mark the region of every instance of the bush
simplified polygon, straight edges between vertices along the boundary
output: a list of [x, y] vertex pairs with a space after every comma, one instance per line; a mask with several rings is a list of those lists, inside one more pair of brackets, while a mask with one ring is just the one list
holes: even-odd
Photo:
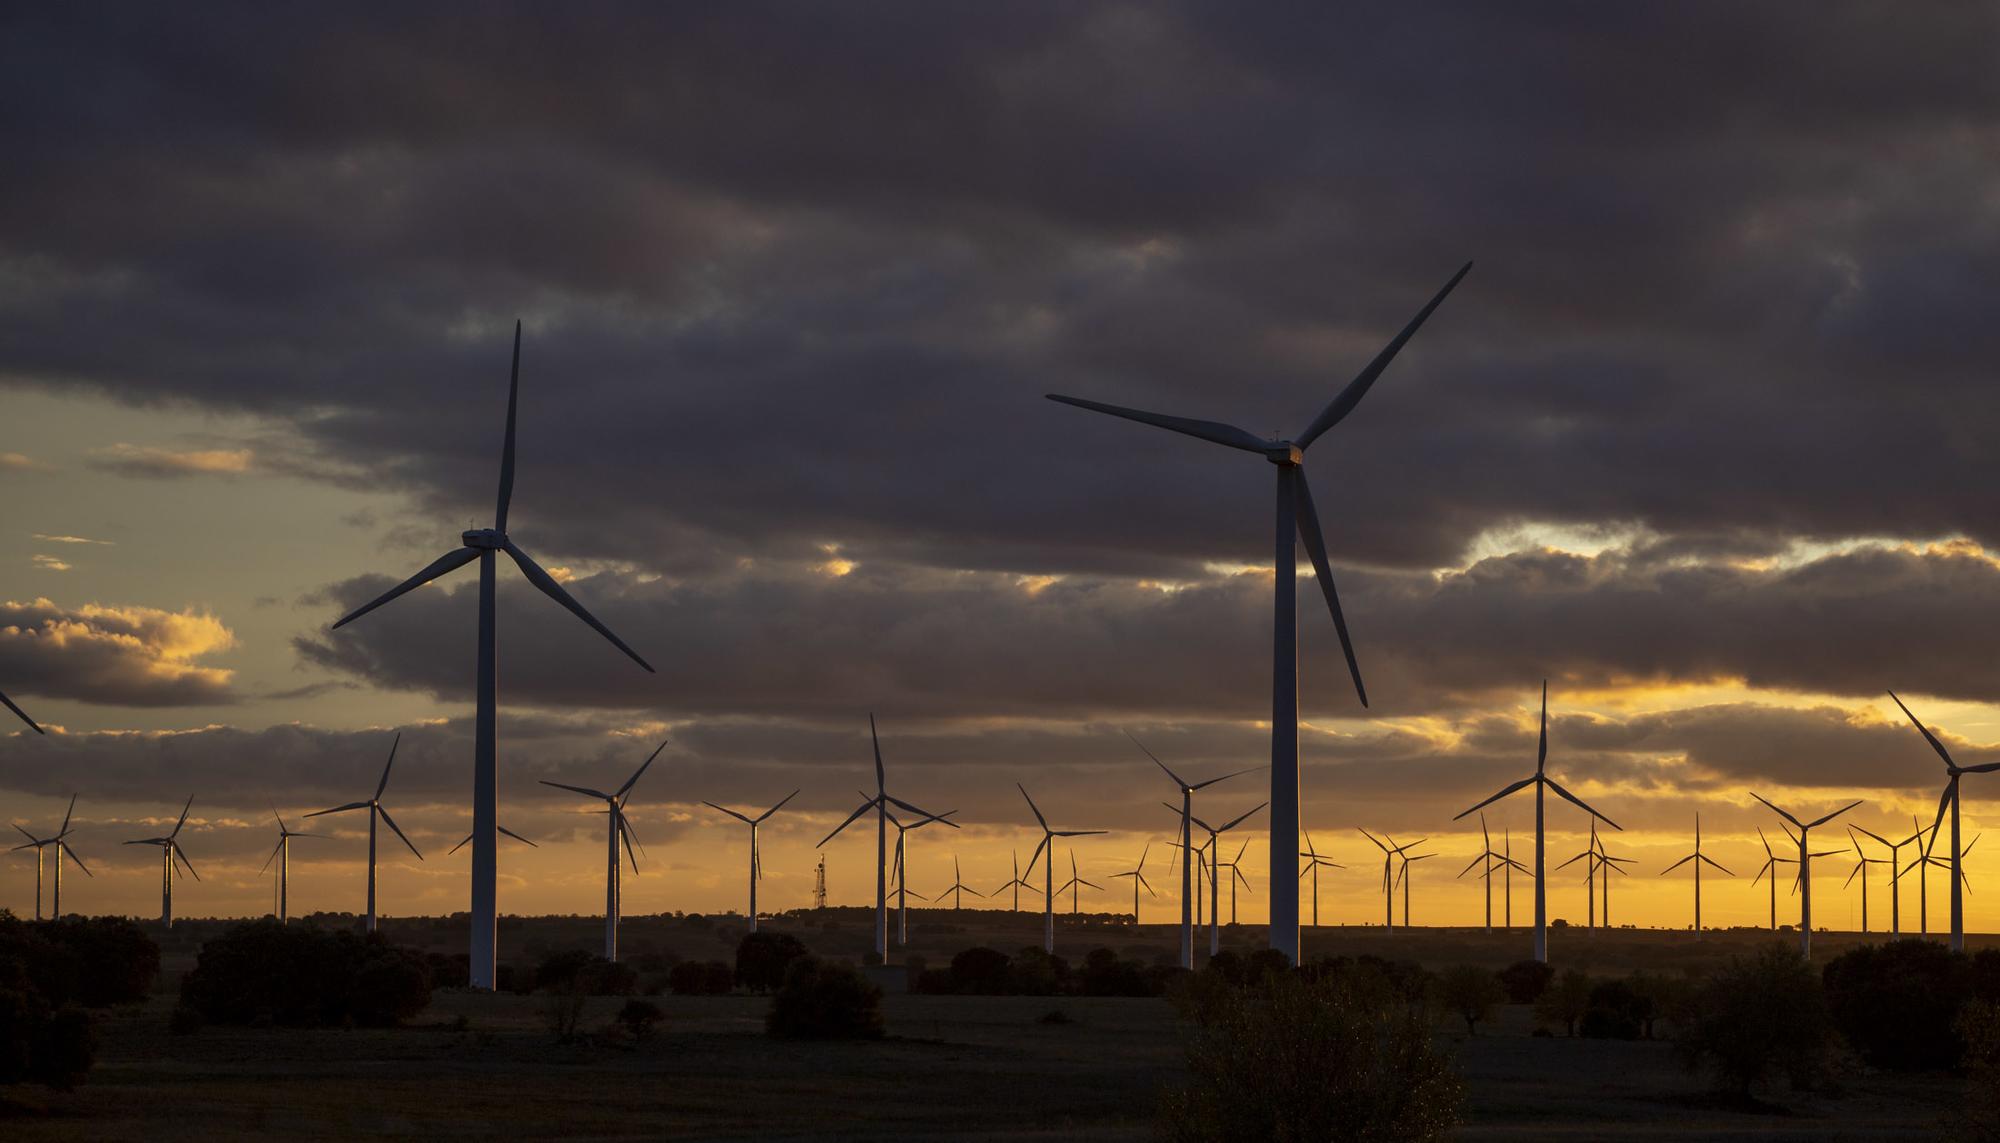
[[540, 992], [544, 1025], [558, 1044], [568, 1044], [576, 1040], [587, 1000], [587, 992], [577, 978]]
[[1087, 954], [1081, 976], [1082, 992], [1089, 996], [1140, 997], [1151, 995], [1145, 967], [1135, 962], [1121, 959], [1110, 948], [1098, 948]]
[[1674, 977], [1642, 970], [1633, 973], [1628, 979], [1629, 986], [1644, 1002], [1640, 1015], [1642, 1037], [1653, 1040], [1657, 1021], [1663, 1018], [1678, 1022], [1687, 1019], [1692, 996], [1691, 983], [1684, 977]]
[[880, 1008], [881, 990], [846, 963], [823, 961], [810, 955], [792, 960], [784, 982], [773, 998], [767, 1018], [767, 1030], [774, 1036], [801, 1039], [853, 1039], [880, 1038], [884, 1030]]
[[628, 999], [620, 1009], [615, 1018], [616, 1024], [623, 1029], [635, 1040], [649, 1039], [666, 1016], [663, 1010], [651, 1001], [639, 999]]
[[1822, 974], [1826, 1003], [1835, 1025], [1865, 1061], [1874, 1066], [1894, 1070], [1942, 1069], [1957, 1066], [1966, 1047], [1956, 1025], [1961, 1012], [1973, 996], [1973, 969], [1967, 958], [1934, 941], [1910, 939], [1857, 947], [1826, 963]]
[[1005, 954], [989, 947], [976, 947], [961, 951], [953, 957], [949, 969], [953, 990], [961, 994], [974, 995], [1000, 995], [1009, 992], [1011, 987], [1010, 958]]
[[767, 993], [782, 985], [786, 970], [792, 961], [807, 954], [807, 948], [799, 939], [789, 934], [761, 931], [746, 934], [737, 946], [735, 956], [734, 982], [739, 987], [758, 993]]
[[731, 965], [718, 961], [683, 961], [673, 966], [668, 975], [669, 990], [678, 995], [726, 995], [732, 991], [734, 975]]
[[1578, 1023], [1587, 1009], [1591, 990], [1591, 983], [1588, 977], [1578, 970], [1569, 969], [1556, 978], [1535, 1002], [1535, 1016], [1547, 1027], [1561, 1026], [1568, 1036], [1575, 1036]]
[[1719, 1085], [1748, 1100], [1752, 1085], [1769, 1074], [1782, 1071], [1796, 1088], [1809, 1088], [1824, 1073], [1834, 1042], [1834, 1029], [1821, 988], [1808, 963], [1790, 946], [1771, 945], [1750, 958], [1734, 958], [1696, 992], [1686, 1021], [1677, 1029], [1680, 1048], [1689, 1066], [1711, 1065]]
[[93, 1008], [144, 1001], [158, 973], [160, 953], [157, 945], [135, 924], [123, 918], [88, 918], [72, 916], [56, 921], [25, 922], [0, 909], [0, 977], [38, 994], [53, 1010], [72, 1004]]
[[1169, 1093], [1162, 1106], [1161, 1135], [1170, 1140], [1262, 1139], [1408, 1141], [1440, 1139], [1456, 1120], [1463, 1098], [1461, 1085], [1431, 1041], [1429, 1013], [1409, 1005], [1383, 973], [1366, 965], [1343, 970], [1270, 975], [1244, 986], [1229, 985], [1218, 976], [1176, 992], [1187, 1024], [1185, 1044], [1190, 1077], [1186, 1086]]
[[58, 1090], [69, 1090], [84, 1079], [94, 1062], [94, 1043], [87, 1015], [73, 1007], [53, 1011], [38, 992], [25, 988], [0, 988], [0, 1084], [35, 1083]]
[[1965, 1061], [1969, 1070], [1962, 1135], [1986, 1143], [2000, 1139], [2000, 1004], [1982, 997], [1968, 1004], [1961, 1013], [1955, 1030], [1966, 1045]]
[[1534, 960], [1523, 960], [1510, 965], [1497, 974], [1500, 983], [1506, 992], [1510, 1004], [1531, 1004], [1538, 1000], [1552, 981], [1554, 971], [1547, 963]]
[[294, 1027], [395, 1024], [418, 1013], [429, 1003], [430, 983], [424, 959], [420, 955], [389, 945], [374, 933], [365, 938], [347, 930], [324, 930], [267, 919], [233, 926], [201, 947], [195, 968], [182, 979], [180, 1003], [196, 1011], [204, 1022], [225, 1025], [271, 1024]]
[[1009, 975], [1009, 991], [1020, 995], [1043, 996], [1063, 994], [1070, 991], [1070, 970], [1067, 959], [1049, 954], [1039, 947], [1024, 947], [1012, 958]]
[[1506, 994], [1499, 981], [1493, 973], [1473, 965], [1459, 965], [1443, 973], [1440, 984], [1440, 999], [1445, 1008], [1464, 1019], [1469, 1035], [1476, 1035], [1476, 1023], [1490, 1018], [1493, 1008], [1505, 998]]
[[1654, 1016], [1651, 999], [1637, 990], [1626, 980], [1611, 979], [1596, 983], [1589, 991], [1584, 1012], [1579, 1023], [1579, 1033], [1586, 1038], [1636, 1040], [1649, 1027]]

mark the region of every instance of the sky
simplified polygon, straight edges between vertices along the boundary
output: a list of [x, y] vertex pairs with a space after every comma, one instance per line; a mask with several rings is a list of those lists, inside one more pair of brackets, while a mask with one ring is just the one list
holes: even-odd
[[[1361, 709], [1300, 553], [1303, 821], [1324, 854], [1321, 918], [1363, 924], [1380, 916], [1378, 835], [1424, 839], [1413, 920], [1476, 924], [1478, 823], [1452, 816], [1533, 768], [1539, 686], [1550, 685], [1550, 773], [1617, 822], [1616, 921], [1686, 926], [1692, 834], [1737, 877], [1704, 885], [1707, 924], [1765, 922], [1759, 793], [1805, 819], [1861, 799], [1844, 819], [1898, 841], [1936, 812], [1943, 767], [1886, 696], [1893, 687], [1965, 764], [2000, 759], [1994, 360], [2000, 357], [2000, 17], [1990, 5], [1224, 5], [1039, 4], [671, 5], [51, 6], [0, 15], [0, 498], [0, 687], [52, 731], [0, 736], [0, 816], [41, 837], [78, 795], [68, 908], [143, 915], [158, 909], [154, 837], [194, 798], [183, 842], [202, 879], [175, 894], [183, 916], [269, 911], [274, 820], [366, 797], [400, 733], [386, 804], [423, 855], [383, 850], [384, 913], [463, 910], [469, 814], [475, 577], [463, 571], [336, 632], [330, 623], [491, 522], [512, 332], [522, 322], [520, 466], [509, 532], [658, 670], [648, 675], [504, 568], [500, 587], [501, 823], [539, 843], [502, 849], [502, 911], [587, 914], [602, 907], [603, 815], [539, 781], [615, 786], [664, 743], [628, 810], [646, 855], [624, 887], [627, 912], [743, 908], [747, 832], [704, 802], [757, 811], [801, 791], [764, 829], [765, 907], [806, 906], [821, 854], [833, 902], [860, 903], [874, 880], [865, 832], [814, 846], [861, 798], [875, 713], [893, 792], [963, 824], [911, 835], [911, 889], [1000, 885], [1037, 840], [1021, 783], [1059, 828], [1108, 830], [1074, 847], [1099, 909], [1130, 908], [1125, 871], [1150, 847], [1146, 920], [1171, 917], [1169, 784], [1127, 735], [1195, 779], [1268, 761], [1271, 492], [1261, 460], [1042, 400], [1054, 391], [1294, 436], [1467, 259], [1477, 264], [1355, 411], [1312, 450], [1311, 479], [1372, 704]], [[293, 851], [293, 909], [360, 909], [365, 818], [317, 818]], [[1816, 922], [1858, 925], [1852, 853], [1816, 863]], [[2000, 842], [1971, 852], [1968, 928], [1999, 927]], [[1266, 799], [1262, 772], [1204, 790], [1196, 812], [1225, 821]], [[1259, 813], [1240, 828], [1254, 922], [1272, 891]], [[1550, 865], [1585, 845], [1585, 815], [1550, 803]], [[33, 910], [33, 859], [0, 862], [0, 907]], [[1520, 795], [1486, 811], [1525, 861], [1533, 807]], [[1552, 916], [1583, 916], [1580, 864], [1550, 878]], [[1967, 839], [1988, 824], [1989, 778], [1965, 780]]]

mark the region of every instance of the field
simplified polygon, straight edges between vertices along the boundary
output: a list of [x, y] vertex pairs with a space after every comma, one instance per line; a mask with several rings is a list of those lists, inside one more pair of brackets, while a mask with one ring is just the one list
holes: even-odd
[[[172, 991], [168, 980], [151, 1004], [106, 1017], [99, 1064], [89, 1083], [70, 1096], [15, 1092], [2, 1130], [8, 1140], [192, 1140], [276, 1135], [312, 1139], [337, 1137], [842, 1140], [905, 1139], [1062, 1140], [1147, 1138], [1159, 1094], [1182, 1068], [1172, 1007], [1162, 1000], [891, 995], [884, 1003], [890, 1037], [880, 1043], [821, 1045], [773, 1041], [761, 1032], [765, 1001], [755, 997], [659, 997], [669, 1017], [657, 1037], [633, 1046], [558, 1046], [545, 1026], [545, 1002], [537, 997], [439, 992], [431, 1008], [405, 1029], [312, 1032], [210, 1028], [179, 1037], [166, 1031]], [[1722, 1108], [1678, 1063], [1670, 1044], [1535, 1037], [1527, 1009], [1506, 1008], [1494, 1027], [1467, 1039], [1460, 1024], [1440, 1024], [1437, 1035], [1456, 1052], [1469, 1094], [1464, 1139], [1937, 1139], [1961, 1101], [1961, 1080], [1855, 1073], [1837, 1097], [1766, 1093], [1772, 1106], [1754, 1113]], [[1685, 934], [1621, 930], [1563, 934], [1557, 949], [1602, 973], [1699, 961], [1775, 939], [1764, 933], [1714, 934], [1697, 946]], [[1438, 930], [1401, 935], [1356, 929], [1317, 931], [1311, 951], [1414, 956], [1436, 968], [1459, 961], [1499, 965], [1518, 958], [1524, 935]], [[975, 913], [962, 926], [927, 917], [923, 943], [938, 964], [946, 951], [984, 942], [1009, 951], [1033, 939], [1031, 918]], [[1078, 925], [1059, 934], [1060, 950], [1169, 948], [1170, 929]], [[544, 941], [567, 947], [578, 920], [516, 921], [517, 950]], [[629, 927], [632, 942], [657, 945], [688, 921], [667, 917]], [[854, 931], [792, 925], [814, 945], [845, 944]], [[607, 1025], [618, 1000], [593, 999], [583, 1027]], [[702, 956], [723, 956], [724, 939], [704, 931]], [[1249, 949], [1256, 933], [1236, 930], [1228, 943]], [[168, 978], [187, 967], [181, 953], [169, 951]], [[1832, 933], [1821, 944], [1833, 951], [1857, 938]], [[1069, 1023], [1041, 1022], [1058, 1009]]]

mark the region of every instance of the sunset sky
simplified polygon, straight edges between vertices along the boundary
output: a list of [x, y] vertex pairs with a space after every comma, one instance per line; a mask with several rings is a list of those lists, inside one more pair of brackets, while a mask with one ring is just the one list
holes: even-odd
[[[1088, 908], [1130, 908], [1121, 871], [1152, 841], [1150, 921], [1175, 913], [1163, 852], [1173, 788], [1120, 731], [1200, 778], [1268, 761], [1271, 489], [1260, 461], [1042, 400], [1053, 390], [1292, 436], [1467, 258], [1478, 266], [1314, 458], [1315, 489], [1373, 707], [1359, 708], [1314, 586], [1300, 583], [1305, 826], [1344, 871], [1322, 876], [1323, 920], [1378, 921], [1379, 854], [1356, 829], [1429, 840], [1414, 899], [1417, 924], [1476, 923], [1478, 827], [1450, 816], [1533, 769], [1537, 688], [1551, 685], [1551, 774], [1623, 825], [1614, 920], [1685, 926], [1693, 816], [1736, 881], [1705, 884], [1708, 924], [1763, 923], [1757, 792], [1805, 817], [1863, 798], [1846, 820], [1898, 839], [1935, 812], [1943, 768], [1884, 693], [1894, 687], [1966, 763], [1999, 759], [2000, 395], [2000, 21], [1991, 5], [1387, 6], [1063, 3], [350, 8], [337, 10], [21, 7], [0, 23], [0, 687], [52, 731], [0, 727], [0, 818], [44, 832], [78, 792], [76, 849], [97, 876], [66, 879], [65, 905], [84, 912], [156, 913], [158, 851], [118, 843], [158, 833], [192, 793], [182, 915], [255, 915], [271, 908], [272, 820], [368, 796], [396, 731], [403, 747], [385, 802], [429, 860], [384, 848], [384, 913], [465, 909], [469, 804], [476, 575], [466, 570], [335, 633], [330, 622], [491, 522], [513, 322], [524, 321], [519, 473], [510, 532], [659, 670], [650, 676], [502, 568], [500, 822], [543, 845], [501, 848], [502, 912], [601, 911], [603, 816], [535, 780], [614, 785], [666, 741], [629, 811], [648, 856], [625, 887], [627, 912], [742, 908], [746, 831], [700, 803], [758, 809], [803, 790], [765, 829], [766, 907], [808, 905], [818, 842], [872, 781], [866, 716], [878, 714], [893, 792], [965, 823], [912, 836], [913, 890], [1002, 883], [1037, 838], [1017, 781], [1078, 841]], [[293, 910], [361, 909], [366, 819], [349, 814], [294, 848]], [[825, 847], [832, 900], [859, 904], [872, 889], [872, 830]], [[2000, 835], [1969, 857], [1968, 929], [2000, 927]], [[1816, 921], [1858, 926], [1851, 857], [1817, 865]], [[1228, 819], [1268, 796], [1262, 772], [1204, 791], [1196, 809]], [[1244, 920], [1264, 918], [1263, 816], [1250, 819]], [[0, 908], [33, 909], [32, 856], [0, 861]], [[1551, 865], [1583, 847], [1584, 815], [1551, 800]], [[1533, 806], [1524, 793], [1487, 812], [1529, 860]], [[1968, 840], [2000, 806], [2000, 778], [1964, 782]], [[1580, 863], [1551, 880], [1551, 916], [1582, 919]]]

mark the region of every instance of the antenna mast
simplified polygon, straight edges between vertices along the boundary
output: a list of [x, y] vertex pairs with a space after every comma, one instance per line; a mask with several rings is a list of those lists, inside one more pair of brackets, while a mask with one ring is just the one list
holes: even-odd
[[814, 904], [816, 909], [823, 910], [826, 906], [825, 858], [823, 854], [818, 861], [814, 894]]

